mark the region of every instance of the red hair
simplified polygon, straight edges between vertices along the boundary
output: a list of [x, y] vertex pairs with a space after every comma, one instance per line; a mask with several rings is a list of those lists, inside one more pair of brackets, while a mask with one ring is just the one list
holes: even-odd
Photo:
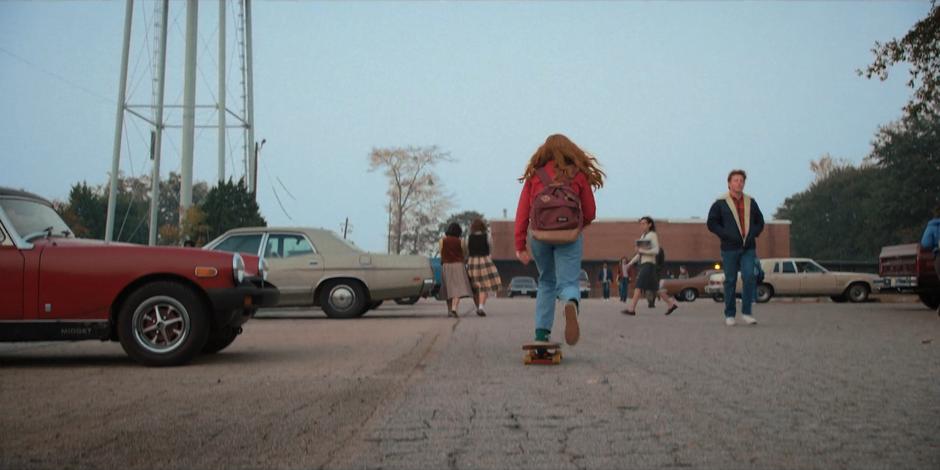
[[600, 168], [598, 161], [594, 156], [580, 148], [567, 137], [561, 134], [552, 134], [545, 141], [535, 152], [530, 159], [524, 172], [518, 181], [524, 181], [532, 177], [536, 171], [550, 161], [554, 161], [556, 170], [556, 181], [562, 172], [571, 180], [579, 170], [586, 176], [590, 185], [595, 188], [603, 187], [603, 180], [606, 175]]

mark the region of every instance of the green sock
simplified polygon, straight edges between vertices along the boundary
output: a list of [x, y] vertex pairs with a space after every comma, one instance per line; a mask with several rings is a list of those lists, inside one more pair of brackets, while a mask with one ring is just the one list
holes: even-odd
[[549, 340], [550, 330], [540, 328], [535, 330], [535, 341], [547, 341]]

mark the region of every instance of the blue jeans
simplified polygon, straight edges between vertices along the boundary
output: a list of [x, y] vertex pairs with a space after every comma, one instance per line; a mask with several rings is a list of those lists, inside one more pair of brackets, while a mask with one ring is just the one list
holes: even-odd
[[552, 330], [555, 311], [555, 299], [566, 301], [571, 300], [578, 301], [580, 297], [579, 279], [583, 249], [583, 235], [579, 235], [578, 239], [572, 243], [561, 245], [552, 245], [535, 240], [529, 237], [528, 241], [539, 275], [535, 315], [535, 329], [541, 329]]
[[754, 249], [743, 250], [721, 251], [722, 264], [725, 277], [724, 286], [725, 316], [731, 318], [736, 316], [736, 285], [739, 271], [741, 273], [742, 285], [742, 314], [751, 316], [756, 289], [756, 280], [754, 267], [756, 254]]
[[607, 300], [610, 296], [610, 282], [603, 282], [602, 285], [603, 298]]
[[629, 280], [626, 278], [621, 278], [619, 282], [619, 290], [620, 298], [621, 302], [625, 302], [628, 297], [628, 286]]

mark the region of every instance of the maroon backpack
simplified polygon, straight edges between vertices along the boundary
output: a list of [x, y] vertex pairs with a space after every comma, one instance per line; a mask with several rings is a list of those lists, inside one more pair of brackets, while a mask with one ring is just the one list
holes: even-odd
[[536, 174], [543, 184], [543, 189], [536, 194], [532, 203], [530, 211], [530, 233], [535, 240], [550, 244], [564, 244], [574, 242], [581, 232], [583, 219], [580, 198], [565, 177], [559, 182], [554, 182], [544, 167], [536, 170]]

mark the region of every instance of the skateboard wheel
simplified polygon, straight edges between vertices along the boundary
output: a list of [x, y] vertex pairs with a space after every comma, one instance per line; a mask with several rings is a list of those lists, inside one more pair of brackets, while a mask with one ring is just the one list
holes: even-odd
[[527, 365], [531, 364], [532, 360], [532, 358], [530, 354], [525, 354], [523, 360], [524, 364]]
[[555, 364], [560, 364], [561, 360], [561, 353], [557, 353], [553, 355], [552, 359], [552, 363]]

